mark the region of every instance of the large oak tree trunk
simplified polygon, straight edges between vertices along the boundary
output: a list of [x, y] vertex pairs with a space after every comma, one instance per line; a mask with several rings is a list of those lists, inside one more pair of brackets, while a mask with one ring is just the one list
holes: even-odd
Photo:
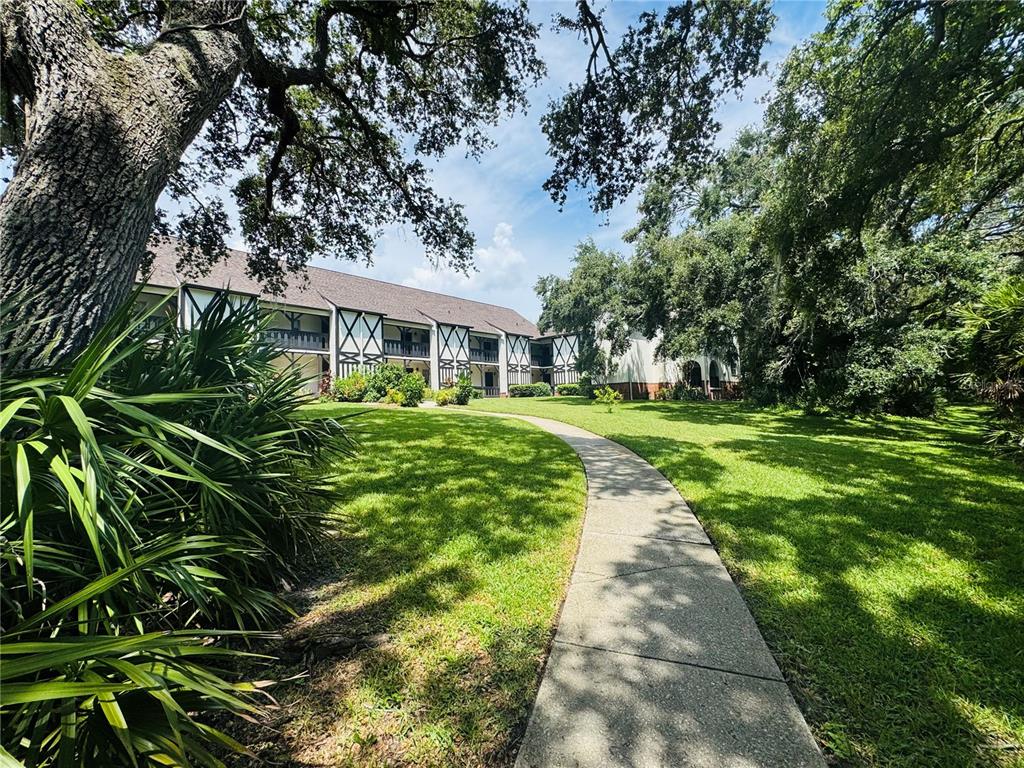
[[9, 309], [3, 323], [14, 330], [5, 340], [5, 367], [25, 368], [51, 364], [81, 349], [105, 318], [128, 296], [152, 231], [156, 202], [184, 152], [213, 111], [226, 98], [246, 59], [247, 38], [238, 3], [184, 3], [149, 50], [142, 54], [116, 55], [102, 51], [90, 36], [75, 0], [6, 0], [0, 21], [5, 48], [3, 60], [18, 67], [18, 77], [30, 78], [33, 93], [26, 122], [25, 148], [17, 162], [16, 173], [0, 201], [0, 295]]

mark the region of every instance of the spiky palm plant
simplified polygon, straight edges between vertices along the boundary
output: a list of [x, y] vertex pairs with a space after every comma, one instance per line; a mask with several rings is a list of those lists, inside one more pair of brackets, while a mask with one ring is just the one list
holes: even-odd
[[984, 295], [978, 303], [963, 309], [961, 315], [970, 340], [970, 354], [971, 372], [967, 378], [967, 383], [973, 385], [979, 393], [995, 404], [997, 419], [989, 433], [989, 441], [1000, 451], [1024, 463], [1024, 278], [1012, 278]]
[[231, 308], [226, 299], [217, 297], [189, 333], [166, 327], [143, 332], [147, 316], [132, 318], [132, 301], [122, 308], [67, 369], [5, 375], [0, 383], [0, 552], [2, 646], [0, 650], [0, 714], [5, 758], [29, 765], [218, 765], [208, 742], [242, 748], [204, 722], [203, 713], [219, 709], [242, 715], [259, 709], [258, 685], [236, 682], [222, 666], [240, 652], [223, 641], [272, 626], [286, 607], [273, 593], [274, 578], [289, 567], [299, 551], [325, 534], [325, 514], [334, 501], [326, 470], [349, 445], [338, 422], [301, 416], [300, 374], [293, 368], [275, 369], [272, 350], [259, 340], [263, 322], [256, 307]]

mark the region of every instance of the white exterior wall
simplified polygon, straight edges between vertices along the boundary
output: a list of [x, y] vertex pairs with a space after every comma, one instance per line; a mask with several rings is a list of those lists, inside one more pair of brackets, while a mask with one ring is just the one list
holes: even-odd
[[315, 395], [319, 392], [319, 386], [322, 373], [322, 356], [313, 354], [305, 354], [285, 355], [281, 354], [273, 359], [274, 366], [279, 370], [285, 369], [294, 360], [306, 380], [302, 391]]
[[[179, 295], [179, 318], [180, 326], [185, 329], [191, 329], [202, 313], [222, 290], [200, 288], [189, 286], [182, 286]], [[236, 309], [250, 302], [256, 301], [256, 297], [248, 294], [242, 294], [228, 291], [229, 304], [232, 308]]]
[[383, 315], [342, 309], [337, 312], [339, 348], [339, 375], [344, 376], [359, 368], [375, 366], [383, 360]]
[[[530, 346], [530, 337], [518, 335], [509, 335], [506, 341], [507, 372], [507, 384], [528, 384], [532, 382]], [[508, 392], [506, 384], [502, 392]]]
[[[657, 360], [654, 353], [660, 339], [647, 339], [638, 334], [632, 334], [630, 341], [630, 347], [623, 355], [616, 359], [614, 369], [606, 378], [606, 383], [613, 384], [640, 383], [652, 384], [671, 383], [685, 378], [683, 361]], [[701, 377], [705, 382], [709, 379], [710, 360], [715, 359], [719, 366], [721, 383], [738, 381], [738, 371], [732, 371], [724, 361], [707, 355], [699, 355], [691, 359], [697, 361], [701, 368]], [[609, 342], [601, 342], [602, 349], [607, 354], [610, 348]]]
[[438, 323], [437, 329], [439, 375], [439, 384], [443, 385], [449, 381], [454, 382], [461, 374], [469, 372], [470, 359], [469, 344], [469, 327]]
[[268, 311], [272, 312], [270, 322], [268, 327], [272, 329], [281, 329], [288, 330], [292, 329], [290, 318], [283, 313], [286, 312], [299, 313], [299, 330], [317, 333], [324, 332], [322, 319], [328, 316], [327, 311], [319, 314], [307, 309], [298, 310], [282, 309], [280, 305], [267, 304], [261, 302], [261, 306]]

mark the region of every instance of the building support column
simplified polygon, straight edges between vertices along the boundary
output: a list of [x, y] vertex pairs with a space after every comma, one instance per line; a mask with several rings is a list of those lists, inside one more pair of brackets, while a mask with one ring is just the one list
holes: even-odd
[[508, 396], [508, 347], [506, 334], [503, 332], [499, 335], [498, 342], [498, 380], [499, 396]]
[[439, 347], [439, 340], [438, 325], [432, 319], [429, 334], [430, 385], [433, 390], [439, 389], [441, 384], [440, 380]]
[[177, 329], [182, 331], [187, 330], [184, 309], [184, 302], [186, 298], [183, 287], [179, 285], [179, 286], [176, 290], [176, 304], [177, 314], [176, 323]]
[[330, 303], [329, 340], [329, 369], [332, 379], [338, 377], [339, 373], [339, 317], [338, 308], [334, 305]]
[[354, 336], [354, 340], [357, 346], [357, 359], [359, 370], [365, 370], [366, 361], [365, 360], [365, 350], [367, 342], [366, 335], [367, 326], [365, 320], [365, 314], [361, 312], [356, 313], [355, 326], [358, 332]]

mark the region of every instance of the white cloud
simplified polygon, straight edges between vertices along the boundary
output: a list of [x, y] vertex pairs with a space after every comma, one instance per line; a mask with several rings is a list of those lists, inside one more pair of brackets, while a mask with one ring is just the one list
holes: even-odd
[[481, 294], [507, 289], [520, 283], [527, 258], [513, 244], [513, 226], [506, 222], [499, 222], [495, 228], [490, 246], [476, 248], [474, 255], [475, 270], [466, 275], [446, 267], [438, 268], [428, 264], [416, 267], [411, 276], [402, 281], [404, 285], [436, 291]]

